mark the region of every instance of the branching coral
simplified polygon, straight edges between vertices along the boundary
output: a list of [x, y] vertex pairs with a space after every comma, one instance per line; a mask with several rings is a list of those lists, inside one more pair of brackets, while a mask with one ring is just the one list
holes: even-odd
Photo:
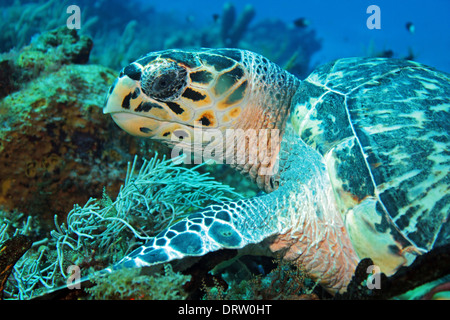
[[236, 20], [236, 14], [234, 5], [229, 2], [224, 5], [222, 17], [221, 22], [221, 39], [225, 47], [238, 47], [240, 40], [247, 30], [250, 23], [255, 15], [255, 8], [251, 5], [247, 5]]
[[[15, 266], [9, 285], [5, 291], [10, 298], [26, 299], [36, 295], [46, 288], [52, 288], [62, 283], [67, 276], [66, 271], [68, 266], [77, 265], [89, 273], [90, 267], [96, 269], [106, 267], [119, 259], [136, 246], [143, 244], [153, 235], [189, 213], [215, 201], [226, 201], [240, 196], [229, 187], [215, 181], [206, 174], [200, 174], [194, 170], [179, 166], [182, 156], [172, 160], [158, 160], [156, 157], [148, 161], [144, 161], [140, 169], [136, 171], [137, 159], [128, 166], [126, 180], [114, 202], [106, 194], [99, 200], [91, 198], [83, 207], [77, 205], [69, 212], [66, 223], [60, 224], [56, 222], [56, 229], [50, 233], [52, 237], [39, 247], [29, 251]], [[8, 239], [3, 231], [3, 238]], [[0, 230], [7, 229], [3, 225]]]

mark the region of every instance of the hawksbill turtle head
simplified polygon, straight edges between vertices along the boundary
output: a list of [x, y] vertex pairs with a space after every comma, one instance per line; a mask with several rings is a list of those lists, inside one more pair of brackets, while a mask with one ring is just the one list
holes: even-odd
[[239, 171], [250, 176], [260, 188], [269, 192], [277, 187], [276, 160], [285, 123], [289, 114], [291, 101], [299, 82], [295, 77], [260, 55], [247, 51], [235, 49], [205, 49], [177, 50], [173, 49], [148, 54], [124, 68], [112, 86], [107, 97], [104, 113], [110, 113], [117, 124], [130, 134], [158, 140], [170, 146], [192, 151], [195, 157], [202, 156], [201, 161], [212, 157], [216, 162], [232, 164]]

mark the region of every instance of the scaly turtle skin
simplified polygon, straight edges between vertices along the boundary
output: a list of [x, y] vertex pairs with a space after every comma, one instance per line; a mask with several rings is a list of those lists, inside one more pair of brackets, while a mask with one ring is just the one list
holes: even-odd
[[[208, 135], [195, 136], [196, 131], [222, 133], [224, 138], [230, 128], [237, 141], [248, 141], [240, 145], [229, 141], [215, 142], [216, 153], [230, 161], [236, 169], [250, 176], [267, 194], [254, 198], [210, 206], [173, 225], [109, 269], [150, 266], [190, 256], [198, 256], [222, 248], [259, 249], [265, 252], [282, 252], [284, 258], [299, 263], [331, 292], [344, 291], [360, 258], [369, 257], [387, 274], [392, 274], [401, 266], [410, 264], [417, 255], [449, 241], [450, 172], [449, 140], [450, 76], [420, 64], [405, 60], [352, 58], [338, 60], [320, 67], [305, 80], [301, 81], [260, 55], [239, 49], [199, 49], [195, 50], [168, 50], [149, 54], [125, 67], [109, 91], [104, 112], [110, 113], [118, 125], [131, 134], [157, 139], [172, 146], [189, 146], [195, 152], [205, 152], [211, 139]], [[249, 138], [248, 132], [257, 132], [257, 140]]]

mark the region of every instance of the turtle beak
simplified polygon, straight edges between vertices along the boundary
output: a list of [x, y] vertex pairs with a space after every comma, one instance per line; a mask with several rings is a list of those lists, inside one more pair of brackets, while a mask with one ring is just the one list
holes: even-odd
[[149, 128], [155, 128], [155, 121], [149, 118], [136, 114], [130, 112], [129, 106], [127, 110], [126, 99], [130, 92], [133, 92], [136, 86], [136, 82], [125, 76], [125, 77], [116, 79], [108, 92], [103, 110], [103, 114], [111, 114], [113, 120], [123, 130], [132, 135], [146, 137], [150, 136], [150, 132]]
[[125, 112], [116, 112], [111, 114], [112, 118], [117, 125], [123, 130], [130, 134], [135, 136], [148, 137], [152, 137], [152, 132], [155, 131], [159, 124], [153, 119], [147, 117]]
[[110, 94], [109, 94], [107, 98], [106, 99], [105, 104], [103, 108], [103, 114], [109, 114], [113, 115], [115, 113], [124, 113], [127, 111], [126, 110], [122, 108], [120, 103], [117, 98]]
[[103, 111], [104, 114], [118, 112], [126, 112], [130, 107], [129, 103], [130, 101], [130, 94], [136, 89], [138, 85], [137, 81], [133, 80], [127, 76], [123, 76], [118, 78], [117, 78], [111, 86], [107, 94]]
[[105, 105], [103, 109], [103, 114], [111, 114], [111, 116], [114, 121], [121, 129], [134, 136], [149, 137], [151, 136], [150, 132], [158, 126], [155, 120], [141, 115], [132, 113], [124, 109], [121, 105], [122, 102], [117, 99], [113, 91], [113, 94], [111, 94], [107, 97]]
[[115, 105], [114, 103], [111, 103], [110, 95], [108, 95], [108, 97], [106, 99], [105, 104], [103, 108], [103, 114], [111, 114], [115, 112], [119, 112], [121, 110], [116, 110]]

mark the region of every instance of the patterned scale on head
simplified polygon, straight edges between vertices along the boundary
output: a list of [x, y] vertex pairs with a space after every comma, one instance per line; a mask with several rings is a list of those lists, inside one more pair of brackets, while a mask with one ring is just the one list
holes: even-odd
[[[295, 77], [284, 72], [280, 67], [261, 56], [245, 51], [233, 49], [196, 49], [194, 50], [167, 50], [150, 54], [139, 59], [123, 69], [108, 93], [105, 113], [111, 113], [114, 120], [119, 126], [130, 134], [155, 139], [169, 145], [187, 143], [196, 151], [212, 141], [207, 135], [201, 135], [201, 141], [194, 139], [194, 128], [201, 129], [205, 132], [217, 130], [225, 136], [227, 129], [233, 128], [236, 141], [242, 140], [241, 134], [245, 134], [250, 129], [278, 129], [282, 131], [288, 115], [292, 89], [300, 83]], [[259, 146], [259, 157], [252, 166], [240, 166], [241, 161], [235, 159], [237, 170], [250, 175], [260, 187], [269, 191], [273, 189], [273, 182], [257, 173], [269, 169], [275, 165], [276, 152], [270, 152], [270, 146]], [[227, 150], [227, 146], [223, 146], [222, 150]], [[245, 119], [252, 119], [251, 123]]]
[[[304, 82], [258, 54], [239, 49], [175, 49], [151, 53], [126, 66], [109, 91], [104, 112], [110, 113], [117, 124], [129, 133], [158, 140], [172, 146], [183, 144], [204, 152], [212, 141], [207, 134], [196, 140], [197, 128], [207, 132], [219, 131], [226, 138], [229, 130], [233, 128], [233, 139], [213, 141], [221, 145], [222, 155], [236, 157], [231, 163], [238, 171], [249, 175], [266, 194], [250, 199], [210, 206], [175, 224], [129, 255], [112, 268], [150, 266], [190, 256], [198, 256], [223, 248], [251, 248], [260, 252], [282, 252], [284, 259], [300, 263], [312, 277], [319, 280], [331, 292], [345, 290], [359, 259], [370, 257], [387, 275], [412, 262], [417, 255], [449, 242], [450, 227], [448, 222], [450, 207], [449, 184], [450, 76], [421, 64], [405, 60], [352, 58], [338, 60], [318, 68]], [[255, 132], [258, 138], [253, 140], [247, 132]]]

